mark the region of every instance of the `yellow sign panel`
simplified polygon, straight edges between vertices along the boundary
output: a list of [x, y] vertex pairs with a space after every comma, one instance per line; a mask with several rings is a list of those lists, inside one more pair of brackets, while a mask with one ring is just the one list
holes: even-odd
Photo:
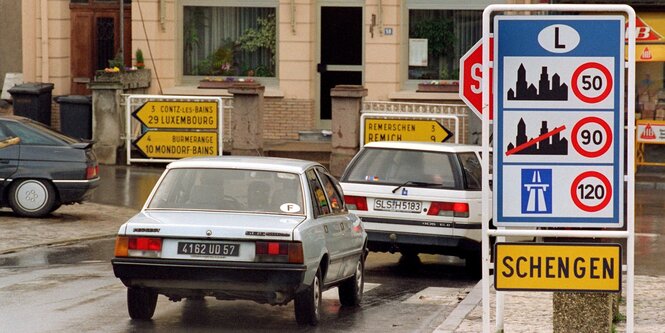
[[216, 129], [218, 125], [218, 106], [217, 102], [201, 101], [202, 102], [190, 101], [148, 101], [134, 113], [135, 117], [148, 128], [157, 129]]
[[218, 156], [218, 134], [215, 132], [187, 132], [165, 131], [147, 131], [134, 142], [135, 146], [145, 155], [150, 158], [181, 158], [195, 156]]
[[439, 142], [443, 142], [453, 136], [452, 132], [445, 128], [438, 122], [434, 120], [394, 119], [365, 119], [364, 130], [364, 143], [379, 141], [416, 141]]
[[496, 243], [495, 248], [495, 290], [563, 291], [588, 291], [619, 292], [621, 288], [622, 267], [621, 262], [621, 246], [617, 244], [610, 244], [542, 243], [538, 244], [528, 243]]

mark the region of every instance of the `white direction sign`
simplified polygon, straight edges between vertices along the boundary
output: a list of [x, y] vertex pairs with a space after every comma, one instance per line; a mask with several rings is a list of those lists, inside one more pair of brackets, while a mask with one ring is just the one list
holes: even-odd
[[545, 17], [499, 16], [495, 22], [495, 70], [494, 74], [495, 110], [494, 133], [498, 134], [494, 144], [494, 194], [494, 221], [497, 226], [583, 227], [623, 227], [623, 118], [624, 18], [620, 16], [549, 16]]

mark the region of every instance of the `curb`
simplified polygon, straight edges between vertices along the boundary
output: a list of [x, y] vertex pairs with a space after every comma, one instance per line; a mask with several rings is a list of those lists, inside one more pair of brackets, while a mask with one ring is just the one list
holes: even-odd
[[466, 297], [455, 308], [447, 317], [444, 322], [433, 331], [435, 333], [453, 333], [465, 319], [468, 314], [482, 301], [482, 280], [480, 280]]

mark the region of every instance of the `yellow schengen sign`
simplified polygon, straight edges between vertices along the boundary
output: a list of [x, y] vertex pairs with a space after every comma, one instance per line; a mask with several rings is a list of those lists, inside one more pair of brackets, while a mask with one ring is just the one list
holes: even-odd
[[379, 141], [416, 141], [439, 142], [444, 142], [453, 136], [453, 133], [434, 120], [402, 119], [369, 119], [365, 119], [364, 130], [364, 143]]
[[495, 248], [495, 289], [503, 291], [577, 291], [619, 292], [621, 288], [622, 267], [621, 262], [621, 246], [617, 244], [539, 243], [496, 243]]
[[181, 158], [193, 156], [214, 156], [218, 155], [218, 134], [215, 132], [193, 132], [161, 131], [148, 131], [139, 138], [133, 144], [145, 155], [150, 158]]
[[148, 101], [134, 112], [134, 116], [145, 126], [152, 129], [216, 129], [218, 125], [218, 106], [217, 102], [203, 101]]

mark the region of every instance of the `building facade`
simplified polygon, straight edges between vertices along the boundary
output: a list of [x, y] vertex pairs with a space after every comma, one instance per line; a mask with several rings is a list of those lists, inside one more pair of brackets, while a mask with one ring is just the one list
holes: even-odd
[[[136, 50], [142, 50], [145, 67], [152, 71], [151, 94], [180, 95], [228, 95], [223, 83], [234, 80], [254, 80], [265, 86], [264, 140], [296, 139], [299, 131], [330, 128], [330, 88], [340, 84], [362, 84], [368, 91], [367, 100], [462, 104], [456, 91], [431, 92], [431, 87], [458, 81], [459, 58], [481, 38], [482, 9], [498, 1], [431, 0], [125, 0], [121, 11], [119, 4], [122, 0], [21, 0], [22, 69], [25, 81], [55, 83], [54, 95], [87, 93], [85, 87], [96, 70], [103, 69], [122, 47], [121, 61], [127, 66], [137, 65]], [[664, 101], [665, 43], [665, 9], [651, 1], [632, 1], [638, 12], [638, 64], [637, 69], [641, 109], [652, 110], [656, 118], [661, 96]], [[540, 3], [544, 1], [509, 0], [505, 3]]]

